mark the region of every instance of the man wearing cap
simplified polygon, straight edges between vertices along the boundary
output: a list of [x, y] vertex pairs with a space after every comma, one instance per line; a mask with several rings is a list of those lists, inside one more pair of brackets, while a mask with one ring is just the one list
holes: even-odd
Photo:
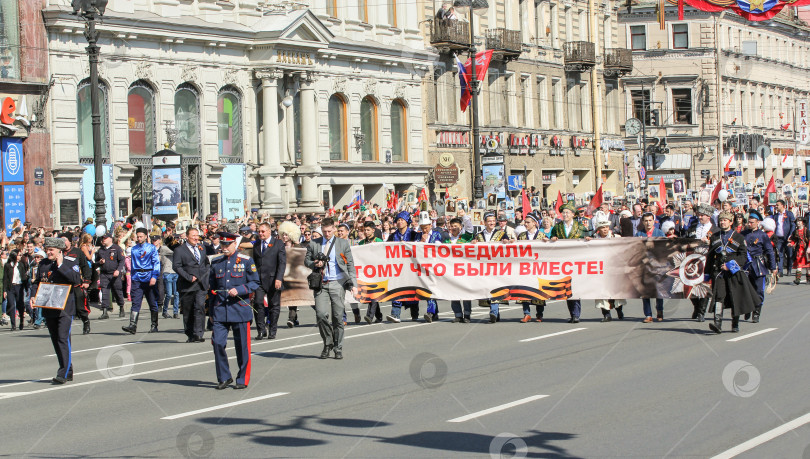
[[[712, 216], [714, 209], [707, 204], [700, 204], [696, 210], [697, 218], [692, 219], [692, 223], [687, 231], [687, 237], [699, 240], [708, 245], [713, 234], [719, 234], [720, 230], [712, 221]], [[690, 300], [693, 305], [693, 313], [692, 318], [700, 322], [704, 321], [710, 298], [706, 297], [704, 298], [693, 298]]]
[[195, 343], [204, 342], [205, 322], [205, 310], [206, 294], [209, 289], [210, 272], [211, 266], [203, 248], [200, 244], [200, 237], [199, 230], [195, 228], [189, 228], [186, 232], [186, 242], [176, 247], [172, 254], [172, 267], [177, 276], [177, 293], [179, 294], [180, 310], [183, 317], [184, 331], [187, 337], [187, 343]]
[[[376, 225], [373, 221], [367, 220], [363, 223], [363, 230], [364, 238], [359, 241], [357, 245], [364, 245], [382, 242], [384, 241], [375, 235], [378, 230]], [[379, 307], [379, 302], [370, 300], [364, 320], [370, 324], [374, 321], [378, 322], [382, 322], [382, 313]]]
[[590, 218], [586, 216], [587, 207], [584, 203], [577, 208], [577, 212], [576, 221], [580, 223], [585, 228], [587, 233], [586, 235], [589, 236], [591, 235], [590, 229], [592, 224], [592, 222]]
[[[542, 219], [536, 212], [529, 212], [526, 216], [523, 221], [526, 231], [518, 235], [517, 240], [522, 241], [546, 240], [545, 234], [539, 230], [539, 226]], [[535, 305], [537, 322], [542, 322], [543, 315], [546, 304], [546, 300], [533, 300], [522, 303], [524, 317], [519, 321], [522, 323], [527, 323], [531, 321], [531, 305]]]
[[[509, 241], [509, 237], [505, 231], [496, 227], [497, 223], [497, 218], [494, 212], [489, 211], [484, 214], [484, 227], [483, 231], [477, 234], [471, 243], [477, 243], [500, 242], [505, 243]], [[499, 308], [501, 304], [508, 304], [508, 300], [494, 300], [488, 299], [486, 300], [479, 300], [479, 305], [484, 307], [489, 306], [490, 310], [489, 319], [491, 324], [500, 320]]]
[[137, 331], [137, 324], [142, 303], [145, 297], [150, 310], [151, 320], [150, 333], [158, 331], [158, 310], [156, 300], [157, 289], [156, 285], [160, 272], [160, 266], [158, 250], [148, 240], [148, 232], [145, 228], [141, 227], [136, 230], [136, 243], [131, 250], [131, 295], [132, 303], [130, 311], [130, 322], [128, 326], [123, 326], [122, 330], [134, 335]]
[[[52, 380], [54, 384], [62, 384], [73, 379], [73, 367], [71, 359], [71, 346], [70, 329], [76, 309], [75, 296], [69, 292], [63, 309], [57, 309], [47, 308], [42, 311], [59, 364], [57, 374]], [[66, 247], [64, 240], [57, 238], [46, 238], [43, 245], [47, 254], [48, 259], [40, 263], [35, 281], [36, 286], [31, 302], [33, 307], [37, 291], [42, 283], [47, 283], [68, 285], [70, 290], [81, 283], [80, 269], [75, 261], [67, 260], [62, 252]]]
[[[574, 220], [575, 210], [574, 205], [567, 203], [560, 208], [562, 215], [562, 221], [558, 223], [552, 228], [550, 241], [554, 242], [560, 239], [584, 239], [589, 240], [587, 228], [580, 223]], [[579, 323], [581, 311], [581, 303], [579, 299], [570, 299], [566, 300], [570, 315], [569, 323]]]
[[217, 255], [222, 253], [222, 248], [220, 244], [220, 237], [218, 233], [215, 233], [210, 236], [210, 242], [205, 240], [204, 244], [206, 255], [210, 256]]
[[103, 312], [99, 319], [105, 319], [109, 318], [108, 311], [112, 311], [112, 305], [111, 298], [114, 297], [119, 309], [119, 317], [124, 317], [124, 299], [121, 279], [121, 275], [125, 270], [125, 256], [122, 249], [118, 245], [114, 243], [111, 233], [106, 233], [102, 238], [102, 245], [96, 253], [96, 258], [94, 267], [99, 268], [100, 276], [100, 287], [102, 292], [101, 305]]
[[[610, 310], [615, 309], [619, 320], [623, 320], [624, 316], [623, 311], [623, 306], [627, 304], [625, 299], [600, 299], [595, 301], [595, 306], [602, 311], [603, 316], [602, 323], [612, 321]], [[595, 231], [593, 239], [605, 239], [620, 238], [621, 236], [616, 234], [611, 230], [612, 222], [603, 213], [601, 217], [593, 220]]]
[[[271, 225], [264, 221], [258, 228], [259, 240], [254, 243], [252, 250], [252, 258], [256, 264], [259, 276], [259, 286], [254, 295], [254, 309], [256, 322], [257, 340], [265, 338], [276, 339], [277, 326], [280, 315], [280, 301], [283, 277], [286, 269], [287, 257], [285, 243], [279, 238], [273, 237], [271, 231]], [[265, 296], [267, 301], [265, 306]]]
[[[433, 222], [429, 214], [422, 212], [420, 215], [420, 232], [416, 233], [414, 240], [415, 242], [426, 243], [440, 243], [444, 240], [441, 232], [433, 228]], [[435, 299], [428, 299], [426, 313], [424, 316], [424, 320], [429, 323], [439, 319], [438, 314], [438, 306]], [[418, 316], [418, 301], [415, 306]]]
[[91, 330], [89, 317], [90, 309], [88, 304], [87, 293], [93, 273], [91, 267], [83, 251], [72, 245], [73, 237], [73, 233], [63, 233], [62, 238], [65, 243], [64, 256], [66, 260], [76, 263], [80, 270], [81, 282], [72, 289], [76, 302], [76, 312], [83, 324], [83, 334], [89, 334]]
[[[449, 232], [447, 237], [443, 242], [447, 244], [461, 244], [470, 243], [474, 237], [473, 233], [464, 231], [464, 220], [460, 217], [453, 217], [449, 223]], [[451, 308], [455, 316], [453, 323], [470, 323], [471, 319], [471, 314], [472, 302], [468, 300], [459, 301], [455, 300], [451, 302]]]
[[[764, 301], [766, 277], [770, 272], [773, 276], [777, 276], [777, 267], [774, 249], [767, 235], [760, 227], [761, 222], [763, 219], [762, 215], [756, 210], [751, 210], [748, 217], [747, 228], [741, 233], [745, 238], [747, 248], [750, 261], [746, 267], [750, 281], [760, 297], [760, 301], [755, 304], [752, 321], [754, 323], [759, 323], [761, 311]], [[746, 313], [745, 319], [750, 318]]]
[[[407, 211], [403, 211], [396, 215], [395, 222], [396, 231], [389, 236], [388, 242], [409, 242], [414, 239], [416, 232], [409, 227], [411, 223], [411, 216]], [[385, 317], [389, 322], [400, 323], [400, 314], [403, 307], [411, 309], [411, 316], [413, 320], [418, 320], [418, 302], [406, 301], [392, 301], [391, 313]]]
[[[345, 307], [345, 290], [351, 290], [356, 298], [358, 293], [355, 266], [348, 241], [336, 237], [334, 221], [329, 217], [322, 219], [321, 228], [323, 237], [315, 239], [308, 244], [305, 260], [306, 267], [322, 273], [322, 288], [314, 291], [314, 295], [317, 321], [324, 344], [324, 348], [319, 358], [324, 359], [328, 358], [330, 353], [334, 351], [335, 359], [343, 359], [342, 347], [344, 332], [342, 317]], [[317, 254], [323, 254], [327, 261], [315, 260]]]
[[735, 217], [731, 212], [723, 211], [718, 216], [720, 231], [711, 236], [706, 265], [706, 270], [712, 281], [712, 290], [713, 302], [710, 306], [709, 312], [714, 312], [714, 320], [708, 327], [717, 334], [721, 333], [723, 313], [725, 308], [732, 308], [732, 332], [739, 332], [739, 319], [741, 315], [753, 312], [761, 300], [748, 279], [743, 267], [747, 261], [747, 250], [745, 237], [731, 228]]
[[249, 385], [251, 364], [250, 322], [253, 318], [253, 310], [251, 306], [250, 295], [259, 288], [259, 274], [256, 265], [251, 257], [237, 252], [236, 240], [238, 235], [226, 232], [220, 232], [220, 241], [223, 248], [223, 255], [214, 259], [210, 266], [210, 286], [213, 297], [210, 315], [213, 323], [212, 342], [214, 350], [217, 379], [217, 390], [225, 389], [234, 382], [229, 367], [226, 349], [228, 333], [232, 330], [234, 337], [234, 344], [239, 368], [234, 389], [244, 389]]

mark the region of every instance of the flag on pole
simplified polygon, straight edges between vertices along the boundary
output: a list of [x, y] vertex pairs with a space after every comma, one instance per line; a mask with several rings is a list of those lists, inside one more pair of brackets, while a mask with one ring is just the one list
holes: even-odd
[[658, 206], [658, 215], [663, 214], [664, 209], [667, 204], [667, 192], [663, 177], [661, 177], [659, 184], [659, 197], [660, 195]]
[[562, 197], [561, 192], [562, 191], [558, 190], [558, 196], [555, 205], [555, 211], [558, 215], [560, 211], [560, 207], [563, 205], [563, 201]]
[[720, 190], [725, 188], [725, 182], [722, 178], [715, 187], [712, 192], [712, 193], [709, 204], [712, 205], [718, 198]]
[[420, 192], [418, 200], [420, 203], [422, 202], [426, 202], [429, 200], [428, 199], [425, 188], [422, 188]]
[[597, 191], [591, 199], [589, 204], [586, 210], [586, 216], [592, 216], [595, 211], [602, 205], [603, 201], [603, 194], [602, 185], [600, 185]]
[[362, 203], [361, 192], [358, 190], [355, 195], [353, 199], [350, 203], [347, 208], [350, 209], [355, 209], [359, 208]]
[[773, 205], [773, 203], [769, 203], [769, 193], [775, 193], [776, 191], [774, 176], [772, 176], [766, 188], [765, 193], [764, 200], [763, 202], [765, 207], [767, 207], [771, 205]]
[[[459, 72], [461, 91], [460, 107], [462, 112], [465, 112], [472, 98], [471, 88], [472, 74], [472, 60], [468, 59], [466, 63], [462, 64], [456, 55], [456, 60]], [[476, 69], [476, 73], [475, 77], [476, 81], [484, 81], [492, 58], [492, 50], [477, 53], [475, 57]]]
[[532, 210], [529, 198], [524, 183], [524, 186], [522, 190], [522, 212], [524, 219], [527, 214]]
[[684, 1], [686, 0], [678, 0], [678, 20], [683, 22], [684, 18]]

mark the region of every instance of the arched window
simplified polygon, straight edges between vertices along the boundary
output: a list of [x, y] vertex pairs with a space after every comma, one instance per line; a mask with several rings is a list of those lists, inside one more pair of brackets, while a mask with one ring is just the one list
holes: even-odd
[[218, 147], [220, 157], [233, 158], [237, 158], [240, 162], [242, 158], [241, 107], [241, 95], [234, 87], [226, 87], [221, 89], [218, 96], [217, 107]]
[[199, 95], [197, 89], [188, 83], [184, 83], [178, 87], [175, 93], [174, 103], [175, 115], [175, 128], [177, 131], [177, 136], [175, 146], [175, 151], [185, 156], [201, 156], [201, 133], [199, 103]]
[[302, 161], [301, 133], [302, 132], [301, 119], [301, 92], [297, 92], [293, 97], [293, 125], [294, 135], [293, 139], [294, 143], [295, 161]]
[[367, 97], [362, 100], [360, 109], [361, 119], [361, 134], [363, 135], [362, 154], [362, 161], [377, 161], [378, 143], [377, 114], [377, 105], [371, 97]]
[[329, 129], [330, 160], [336, 160], [338, 161], [347, 159], [346, 108], [346, 103], [344, 98], [338, 94], [333, 94], [329, 100], [328, 107]]
[[149, 156], [156, 152], [156, 125], [154, 92], [151, 86], [140, 80], [131, 85], [128, 94], [128, 129], [129, 151], [130, 157]]
[[391, 111], [391, 127], [392, 149], [392, 161], [403, 162], [407, 161], [407, 138], [408, 134], [407, 125], [407, 110], [403, 101], [397, 99], [392, 102]]
[[[79, 85], [77, 93], [77, 120], [78, 136], [79, 158], [92, 160], [94, 157], [92, 127], [92, 117], [91, 88], [89, 80], [84, 80]], [[99, 83], [99, 102], [101, 121], [101, 145], [103, 158], [109, 158], [108, 140], [109, 136], [108, 131], [107, 88], [103, 83]]]

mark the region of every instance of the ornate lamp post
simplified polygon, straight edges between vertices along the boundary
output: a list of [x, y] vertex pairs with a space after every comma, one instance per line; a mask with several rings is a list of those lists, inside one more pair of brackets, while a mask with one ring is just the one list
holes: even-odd
[[455, 0], [453, 3], [454, 8], [459, 12], [465, 14], [469, 10], [470, 30], [470, 46], [469, 50], [471, 62], [471, 85], [470, 90], [471, 94], [472, 118], [473, 168], [473, 196], [475, 200], [484, 198], [480, 145], [478, 141], [479, 135], [478, 104], [477, 95], [478, 97], [479, 87], [476, 75], [476, 64], [475, 59], [476, 53], [474, 16], [489, 8], [487, 0]]
[[108, 0], [72, 0], [73, 14], [80, 16], [86, 21], [84, 34], [89, 45], [86, 49], [89, 55], [90, 69], [91, 116], [94, 159], [95, 185], [94, 190], [95, 212], [96, 225], [106, 227], [106, 214], [105, 195], [103, 183], [103, 168], [100, 107], [99, 102], [99, 91], [98, 72], [99, 48], [97, 44], [99, 33], [96, 29], [96, 20], [102, 17], [107, 6]]

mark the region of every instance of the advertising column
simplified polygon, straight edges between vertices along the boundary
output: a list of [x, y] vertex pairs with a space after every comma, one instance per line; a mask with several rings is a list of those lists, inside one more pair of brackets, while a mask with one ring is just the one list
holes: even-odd
[[3, 220], [5, 227], [6, 235], [10, 236], [14, 221], [18, 219], [21, 223], [25, 221], [25, 197], [24, 174], [22, 139], [16, 138], [2, 138], [0, 145], [2, 149], [3, 214]]

